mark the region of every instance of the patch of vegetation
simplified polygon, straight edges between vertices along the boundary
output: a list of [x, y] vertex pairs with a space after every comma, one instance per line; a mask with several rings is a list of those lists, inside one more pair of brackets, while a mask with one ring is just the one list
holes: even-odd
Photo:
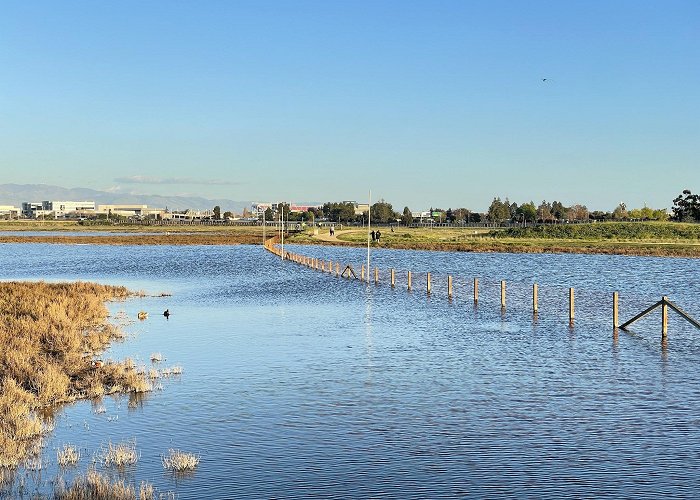
[[60, 403], [117, 392], [143, 392], [151, 389], [144, 374], [137, 372], [132, 363], [103, 363], [94, 360], [94, 355], [103, 351], [111, 340], [122, 338], [122, 333], [106, 323], [108, 312], [104, 301], [125, 298], [131, 294], [126, 288], [87, 283], [50, 283], [8, 282], [0, 284], [0, 402], [0, 467], [17, 467], [31, 450], [33, 440], [43, 432], [41, 422], [36, 415], [38, 409]]
[[199, 463], [200, 457], [194, 454], [181, 451], [181, 450], [170, 449], [168, 455], [162, 457], [162, 464], [165, 469], [175, 472], [186, 472], [194, 470]]
[[545, 225], [521, 228], [510, 228], [492, 234], [495, 238], [530, 238], [549, 239], [638, 241], [642, 240], [657, 241], [700, 240], [700, 225], [691, 224], [648, 222], [604, 222], [606, 223], [583, 224], [565, 224]]
[[148, 483], [142, 482], [137, 493], [136, 489], [131, 485], [124, 482], [124, 480], [116, 480], [112, 481], [108, 476], [101, 474], [94, 470], [89, 470], [85, 476], [77, 476], [69, 487], [60, 482], [56, 487], [54, 493], [54, 498], [58, 500], [151, 500], [158, 498], [174, 498], [174, 495], [157, 495], [153, 486]]

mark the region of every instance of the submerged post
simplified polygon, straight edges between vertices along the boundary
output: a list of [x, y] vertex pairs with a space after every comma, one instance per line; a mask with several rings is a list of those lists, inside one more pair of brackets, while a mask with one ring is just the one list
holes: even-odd
[[533, 314], [537, 314], [538, 312], [538, 286], [536, 282], [534, 285], [533, 283]]
[[501, 283], [501, 290], [500, 294], [501, 298], [501, 308], [505, 309], [506, 305], [506, 283], [503, 279], [500, 283]]
[[575, 315], [574, 294], [574, 288], [569, 288], [569, 319], [570, 323], [574, 322]]
[[613, 328], [616, 329], [618, 328], [618, 300], [619, 302], [618, 292], [613, 292]]
[[478, 278], [474, 278], [473, 283], [474, 299], [474, 303], [477, 304], [478, 302], [479, 289], [478, 286]]
[[361, 281], [365, 282], [365, 264], [362, 264], [361, 269]]
[[407, 274], [407, 288], [410, 292], [411, 288], [411, 271], [408, 271]]
[[665, 339], [667, 335], [668, 319], [668, 313], [667, 296], [663, 296], [661, 301], [662, 321], [662, 340], [666, 340]]
[[374, 279], [375, 285], [378, 284], [379, 280], [379, 272], [378, 268], [375, 268], [374, 273]]
[[395, 270], [392, 268], [390, 271], [390, 275], [391, 287], [394, 288], [395, 286]]
[[426, 282], [426, 286], [427, 294], [430, 295], [431, 291], [431, 274], [429, 271], [427, 274]]
[[448, 275], [448, 280], [447, 284], [448, 290], [448, 299], [452, 299], [453, 294], [452, 289], [452, 276], [450, 275]]

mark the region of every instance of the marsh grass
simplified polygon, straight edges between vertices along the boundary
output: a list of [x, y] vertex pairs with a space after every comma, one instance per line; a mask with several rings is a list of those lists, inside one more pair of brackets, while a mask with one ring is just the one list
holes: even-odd
[[109, 442], [106, 446], [102, 446], [97, 455], [97, 459], [106, 467], [115, 466], [121, 468], [127, 466], [137, 464], [139, 457], [139, 455], [136, 449], [136, 444], [134, 440], [130, 442], [124, 442], [116, 444]]
[[162, 456], [162, 464], [165, 469], [175, 472], [186, 472], [193, 471], [199, 463], [200, 457], [194, 454], [175, 449], [170, 449], [167, 456]]
[[70, 486], [66, 486], [62, 481], [58, 481], [54, 491], [54, 498], [58, 500], [152, 500], [162, 498], [175, 498], [171, 494], [165, 495], [157, 495], [152, 485], [145, 482], [141, 482], [138, 493], [133, 485], [127, 484], [123, 479], [112, 480], [107, 476], [91, 469], [83, 476], [76, 476]]
[[114, 327], [106, 323], [108, 312], [104, 302], [129, 297], [127, 288], [88, 283], [0, 282], [0, 394], [0, 467], [17, 467], [31, 451], [32, 442], [42, 433], [42, 423], [36, 412], [56, 404], [118, 392], [143, 392], [152, 389], [145, 376], [137, 373], [132, 362], [93, 363], [93, 356], [106, 348], [110, 341], [122, 339], [123, 335]]
[[62, 467], [75, 466], [78, 462], [81, 456], [79, 451], [76, 446], [68, 444], [63, 446], [63, 448], [57, 451], [57, 461], [58, 465]]

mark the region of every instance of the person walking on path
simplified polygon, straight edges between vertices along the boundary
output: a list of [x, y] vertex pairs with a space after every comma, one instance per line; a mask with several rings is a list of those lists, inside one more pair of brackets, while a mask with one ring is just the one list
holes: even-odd
[[375, 235], [377, 243], [378, 242], [380, 241], [381, 233], [379, 230], [377, 230]]
[[330, 236], [334, 236], [334, 226], [331, 226], [330, 229]]
[[372, 230], [370, 234], [371, 236], [371, 238], [373, 242], [376, 241], [376, 235], [374, 230]]

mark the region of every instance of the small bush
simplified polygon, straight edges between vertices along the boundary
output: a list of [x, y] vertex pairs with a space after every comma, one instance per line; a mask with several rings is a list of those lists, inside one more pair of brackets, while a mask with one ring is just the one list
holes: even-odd
[[73, 445], [65, 445], [62, 449], [57, 451], [57, 463], [62, 467], [72, 466], [76, 465], [80, 458], [80, 453], [78, 449]]
[[170, 470], [174, 472], [185, 472], [194, 470], [199, 463], [200, 457], [191, 453], [187, 453], [180, 450], [170, 449], [168, 455], [162, 457], [163, 466], [166, 470]]

